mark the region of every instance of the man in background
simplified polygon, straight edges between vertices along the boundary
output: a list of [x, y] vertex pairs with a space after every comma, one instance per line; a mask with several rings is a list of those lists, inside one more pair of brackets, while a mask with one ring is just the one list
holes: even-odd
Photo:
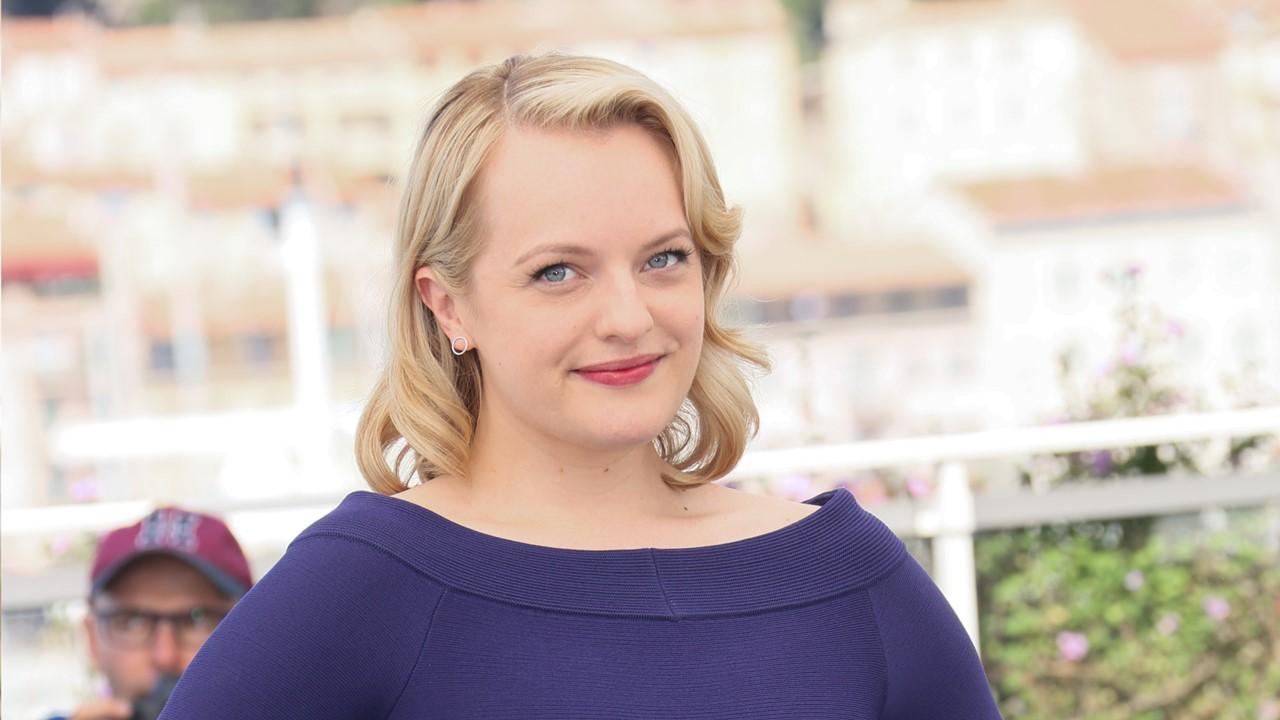
[[156, 510], [134, 525], [111, 531], [102, 538], [91, 570], [88, 614], [85, 623], [92, 663], [110, 685], [111, 696], [87, 702], [68, 717], [50, 720], [125, 720], [155, 717], [176, 681], [216, 626], [252, 584], [248, 561], [228, 527], [218, 518], [171, 507]]

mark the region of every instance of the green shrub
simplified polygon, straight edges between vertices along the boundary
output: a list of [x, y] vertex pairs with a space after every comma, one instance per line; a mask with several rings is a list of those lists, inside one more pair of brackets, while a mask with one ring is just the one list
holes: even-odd
[[985, 587], [981, 627], [984, 661], [1001, 706], [1008, 717], [1117, 719], [1209, 718], [1280, 719], [1280, 557], [1257, 541], [1256, 533], [1233, 530], [1212, 535], [1205, 543], [1188, 540], [1172, 546], [1153, 536], [1137, 549], [1117, 547], [1104, 536], [1060, 531], [1054, 543], [1044, 528], [980, 535], [975, 545], [980, 575], [999, 578]]
[[[987, 671], [1006, 717], [1147, 720], [1181, 718], [1280, 720], [1280, 558], [1275, 547], [1276, 523], [1263, 509], [1216, 533], [1180, 531], [1157, 518], [1137, 518], [1035, 527], [981, 534], [975, 538], [982, 649]], [[1059, 357], [1067, 408], [1059, 422], [1140, 416], [1203, 409], [1202, 402], [1174, 382], [1182, 326], [1137, 301], [1141, 267], [1131, 266], [1109, 278], [1121, 295], [1116, 316], [1117, 338], [1113, 359], [1083, 377], [1070, 350]], [[1109, 449], [1036, 457], [1020, 470], [1023, 486], [1047, 492], [1061, 485], [1176, 473], [1206, 476], [1226, 470], [1238, 472], [1274, 466], [1277, 438], [1254, 436], [1223, 441]], [[1240, 404], [1261, 404], [1269, 390], [1249, 387]]]

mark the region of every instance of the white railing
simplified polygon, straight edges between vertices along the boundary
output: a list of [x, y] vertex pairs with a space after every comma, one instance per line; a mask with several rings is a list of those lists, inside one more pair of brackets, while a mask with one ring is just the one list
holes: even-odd
[[1280, 434], [1280, 407], [1263, 407], [1219, 412], [1193, 413], [990, 430], [978, 432], [870, 441], [765, 451], [748, 454], [734, 471], [734, 475], [762, 475], [814, 471], [868, 469], [937, 462], [1024, 457], [1028, 455], [1162, 444], [1215, 438]]
[[976, 497], [972, 492], [965, 461], [1021, 458], [1036, 454], [1074, 452], [1258, 435], [1280, 436], [1280, 407], [1096, 421], [927, 437], [907, 438], [758, 452], [745, 457], [731, 476], [761, 476], [801, 472], [843, 472], [940, 462], [937, 492], [925, 501], [898, 501], [871, 509], [898, 534], [933, 539], [933, 577], [974, 640], [978, 644], [978, 615], [972, 534], [979, 530], [1078, 520], [1144, 516], [1244, 505], [1280, 505], [1280, 472], [1259, 476], [1204, 479], [1168, 477], [1058, 489], [1043, 493], [1021, 490]]
[[[986, 493], [975, 497], [970, 486], [966, 461], [1022, 458], [1037, 454], [1096, 450], [1257, 435], [1280, 436], [1280, 407], [1114, 420], [748, 452], [729, 478], [765, 477], [801, 472], [839, 472], [938, 463], [937, 490], [929, 499], [892, 501], [869, 508], [897, 534], [932, 539], [934, 577], [976, 643], [978, 638], [973, 536], [976, 531], [1056, 522], [1157, 515], [1238, 506], [1271, 506], [1280, 518], [1280, 473], [1207, 478], [1167, 477], [1118, 481], [1056, 489], [1043, 493], [1021, 490]], [[133, 522], [152, 507], [150, 503], [141, 501], [27, 508], [7, 508], [0, 512], [0, 535], [6, 538], [101, 530]], [[320, 516], [340, 500], [343, 493], [326, 493], [196, 504], [200, 509], [226, 516], [257, 516], [257, 527], [271, 526], [270, 516], [286, 513]], [[88, 461], [97, 447], [105, 459], [147, 452], [124, 438], [155, 438], [118, 422], [68, 429], [56, 435], [55, 448]], [[213, 454], [228, 446], [219, 429], [238, 439], [266, 422], [280, 428], [280, 411], [263, 411], [260, 419], [252, 413], [199, 417], [201, 448], [186, 448]], [[63, 573], [69, 580], [30, 587], [19, 577], [4, 577], [5, 605], [27, 605], [75, 596], [81, 591], [79, 575]], [[1272, 533], [1280, 537], [1280, 519]]]

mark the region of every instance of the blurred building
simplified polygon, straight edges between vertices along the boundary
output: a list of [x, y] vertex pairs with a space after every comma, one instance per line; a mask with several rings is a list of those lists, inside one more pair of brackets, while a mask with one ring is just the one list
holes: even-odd
[[[1231, 395], [1230, 383], [1280, 377], [1280, 242], [1265, 213], [1235, 185], [1194, 166], [1107, 168], [1073, 177], [1040, 176], [966, 184], [956, 189], [969, 211], [957, 213], [956, 226], [974, 234], [988, 250], [978, 316], [983, 317], [983, 384], [1004, 396], [1024, 399], [1012, 421], [1033, 413], [1042, 420], [1060, 411], [1064, 401], [1058, 353], [1069, 352], [1082, 382], [1099, 381], [1115, 370], [1110, 363], [1155, 361], [1175, 369], [1177, 382], [1209, 407], [1231, 407], [1261, 399]], [[1120, 347], [1116, 313], [1121, 294], [1107, 276], [1126, 272], [1139, 275], [1140, 303], [1157, 309], [1164, 316], [1149, 342], [1130, 348]]]
[[[782, 8], [769, 0], [666, 0], [654, 4], [553, 1], [381, 6], [347, 16], [266, 22], [111, 29], [74, 17], [3, 24], [5, 414], [36, 421], [4, 423], [6, 501], [20, 505], [151, 497], [235, 497], [359, 486], [347, 447], [353, 419], [380, 359], [397, 186], [429, 102], [470, 68], [514, 53], [556, 48], [611, 57], [638, 66], [679, 95], [705, 130], [731, 201], [747, 209], [734, 313], [772, 352], [777, 370], [759, 381], [763, 447], [1034, 422], [1059, 403], [1052, 359], [1068, 346], [1101, 353], [1109, 298], [1097, 285], [1101, 272], [1138, 260], [1149, 269], [1150, 300], [1180, 319], [1192, 381], [1250, 366], [1263, 377], [1280, 377], [1276, 301], [1276, 159], [1280, 158], [1278, 13], [1267, 2], [1158, 0], [1141, 8], [1093, 0], [831, 0], [817, 84], [805, 85]], [[248, 442], [293, 410], [323, 420], [284, 443]], [[1165, 21], [1138, 32], [1140, 12], [1158, 12]]]
[[[520, 52], [556, 49], [605, 56], [633, 65], [675, 92], [704, 130], [730, 201], [746, 209], [733, 317], [769, 349], [775, 371], [755, 381], [763, 424], [754, 448], [783, 447], [1041, 422], [1062, 405], [1055, 357], [1074, 349], [1083, 367], [1102, 374], [1115, 351], [1114, 297], [1103, 274], [1140, 265], [1145, 300], [1165, 312], [1181, 378], [1212, 406], [1239, 401], [1221, 391], [1223, 376], [1280, 377], [1280, 4], [1263, 0], [827, 0], [823, 51], [813, 67], [800, 66], [786, 15], [775, 0], [659, 0], [651, 3], [530, 0], [373, 7], [347, 16], [245, 23], [109, 28], [75, 17], [4, 21], [0, 199], [3, 204], [3, 494], [5, 506], [126, 511], [130, 500], [255, 503], [281, 510], [231, 519], [259, 569], [267, 568], [314, 508], [288, 516], [309, 492], [320, 506], [361, 485], [350, 451], [353, 421], [381, 360], [398, 186], [427, 110], [437, 95], [473, 67]], [[24, 527], [3, 530], [5, 612], [76, 596], [83, 588], [86, 541], [48, 528], [34, 512]], [[56, 690], [31, 686], [26, 696], [6, 695], [6, 710]]]
[[830, 240], [783, 244], [760, 255], [745, 253], [741, 259], [745, 269], [735, 310], [739, 322], [753, 326], [752, 336], [768, 348], [774, 371], [757, 381], [756, 395], [763, 421], [755, 447], [790, 447], [874, 437], [970, 429], [983, 426], [990, 399], [978, 384], [980, 367], [974, 351], [979, 332], [970, 309], [971, 274], [948, 254], [928, 242], [906, 242], [868, 250], [846, 242]]
[[[228, 493], [219, 464], [144, 459], [114, 470], [59, 457], [47, 430], [112, 418], [219, 412], [302, 403], [296, 375], [322, 349], [320, 400], [358, 405], [379, 362], [397, 184], [431, 100], [474, 66], [516, 53], [556, 48], [608, 56], [636, 65], [673, 89], [698, 117], [712, 144], [730, 197], [751, 209], [752, 222], [743, 244], [765, 245], [794, 226], [801, 204], [789, 172], [799, 121], [795, 103], [759, 101], [796, 95], [796, 66], [784, 15], [772, 2], [671, 2], [642, 4], [508, 3], [371, 8], [349, 16], [253, 23], [106, 29], [74, 16], [48, 21], [5, 21], [4, 152], [6, 345], [11, 353], [8, 382], [40, 423], [11, 431], [24, 459], [23, 471], [6, 474], [18, 503], [190, 494], [192, 485], [216, 496]], [[290, 198], [315, 236], [319, 309], [290, 302], [292, 276], [283, 227]], [[324, 339], [300, 358], [291, 349], [291, 311], [320, 313]], [[333, 462], [352, 471], [344, 443]], [[279, 456], [267, 466], [297, 465]]]
[[1177, 319], [1183, 380], [1203, 389], [1211, 406], [1239, 402], [1222, 393], [1224, 377], [1280, 378], [1280, 249], [1280, 155], [1279, 8], [1270, 2], [1163, 0], [1127, 4], [1100, 0], [832, 0], [826, 13], [829, 43], [822, 68], [830, 162], [817, 204], [826, 231], [868, 252], [922, 238], [953, 258], [970, 276], [971, 315], [979, 341], [977, 382], [987, 424], [1020, 424], [1045, 419], [1064, 402], [1055, 366], [1058, 353], [1072, 349], [1095, 368], [1113, 351], [1115, 294], [1102, 287], [1102, 275], [1138, 263], [1147, 269], [1144, 299]]
[[70, 16], [41, 21], [5, 19], [2, 151], [4, 363], [3, 492], [6, 509], [52, 505], [61, 520], [30, 514], [24, 526], [6, 521], [3, 541], [6, 656], [16, 641], [28, 670], [5, 697], [5, 714], [53, 708], [76, 691], [65, 672], [85, 657], [64, 639], [60, 602], [83, 596], [87, 539], [66, 529], [66, 510], [85, 502], [97, 519], [130, 513], [130, 500], [285, 504], [279, 511], [229, 515], [260, 575], [317, 510], [343, 492], [362, 487], [350, 450], [355, 415], [381, 361], [391, 241], [399, 183], [432, 100], [473, 67], [520, 52], [557, 49], [602, 55], [635, 65], [674, 91], [699, 119], [731, 200], [750, 209], [744, 244], [764, 247], [791, 234], [803, 207], [790, 159], [799, 140], [798, 71], [785, 14], [769, 0], [668, 0], [654, 3], [467, 3], [375, 8], [342, 17], [215, 25], [193, 18], [174, 26], [115, 29]]
[[910, 222], [911, 203], [935, 183], [1041, 172], [1069, 172], [1083, 166], [1089, 159], [1081, 107], [1084, 48], [1080, 31], [1062, 3], [1011, 0], [1007, 2], [908, 2], [897, 0], [835, 0], [827, 6], [829, 46], [822, 62], [829, 138], [831, 185], [823, 203], [832, 226], [850, 234], [864, 230], [869, 222]]

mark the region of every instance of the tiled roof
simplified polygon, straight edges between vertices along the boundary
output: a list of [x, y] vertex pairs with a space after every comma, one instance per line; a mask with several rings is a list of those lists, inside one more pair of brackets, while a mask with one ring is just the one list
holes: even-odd
[[533, 2], [433, 3], [362, 9], [352, 15], [207, 25], [175, 25], [106, 29], [72, 18], [50, 21], [6, 20], [2, 27], [4, 61], [23, 53], [65, 51], [92, 54], [106, 74], [198, 71], [231, 72], [255, 69], [283, 69], [398, 60], [428, 63], [446, 53], [458, 54], [466, 64], [494, 54], [533, 50], [550, 45], [609, 39], [658, 40], [689, 36], [718, 36], [764, 32], [785, 34], [787, 18], [777, 3], [766, 0], [666, 0], [640, 3], [544, 1]]
[[1240, 191], [1231, 183], [1202, 168], [1187, 166], [1165, 167], [1127, 167], [1098, 169], [1080, 176], [1057, 176], [1043, 175], [1014, 179], [971, 183], [958, 186], [957, 190], [991, 222], [997, 226], [1030, 223], [1062, 222], [1140, 214], [1163, 213], [1234, 206], [1245, 201]]
[[66, 276], [97, 276], [98, 266], [97, 249], [92, 238], [74, 228], [62, 213], [49, 212], [10, 196], [5, 198], [0, 235], [3, 239], [3, 254], [0, 258], [0, 277], [5, 281], [36, 281]]
[[1076, 25], [1084, 38], [1100, 47], [1109, 57], [1120, 62], [1182, 62], [1214, 57], [1224, 48], [1235, 24], [1253, 23], [1263, 28], [1280, 29], [1280, 0], [1017, 0], [950, 0], [943, 2], [916, 2], [875, 3], [867, 0], [830, 0], [828, 16], [835, 36], [883, 37], [888, 32], [926, 30], [939, 27], [954, 28], [991, 27], [1004, 23], [1053, 18]]
[[934, 288], [969, 284], [969, 277], [959, 264], [939, 248], [922, 242], [843, 242], [827, 239], [811, 240], [777, 241], [767, 248], [740, 255], [738, 295], [761, 298], [785, 297], [804, 292], [826, 293], [865, 292], [870, 293], [909, 289]]
[[1114, 59], [1126, 62], [1161, 61], [1178, 61], [1214, 57], [1221, 51], [1227, 40], [1226, 16], [1219, 8], [1190, 0], [1067, 0], [1067, 5], [1087, 35], [1098, 43]]
[[[185, 203], [194, 210], [229, 210], [274, 207], [281, 204], [295, 185], [293, 173], [283, 168], [263, 165], [225, 167], [215, 173], [193, 172], [184, 179]], [[27, 185], [48, 185], [92, 193], [119, 190], [132, 193], [158, 192], [159, 182], [155, 176], [123, 169], [67, 170], [45, 171], [15, 161], [4, 166], [4, 187], [11, 188]], [[331, 204], [394, 204], [400, 192], [399, 187], [382, 178], [329, 169], [304, 172], [303, 184], [308, 194], [319, 202]]]

